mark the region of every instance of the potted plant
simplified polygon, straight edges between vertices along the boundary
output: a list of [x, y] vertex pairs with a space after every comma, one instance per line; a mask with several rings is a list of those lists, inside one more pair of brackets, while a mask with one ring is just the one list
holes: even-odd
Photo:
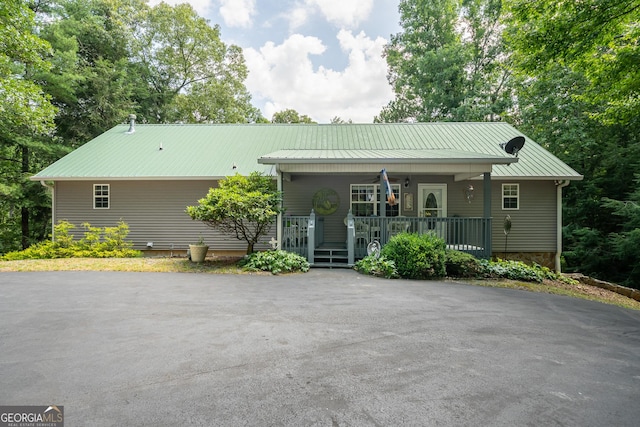
[[197, 244], [189, 244], [190, 258], [192, 262], [200, 263], [204, 261], [208, 252], [209, 246], [205, 244], [202, 236], [201, 235]]

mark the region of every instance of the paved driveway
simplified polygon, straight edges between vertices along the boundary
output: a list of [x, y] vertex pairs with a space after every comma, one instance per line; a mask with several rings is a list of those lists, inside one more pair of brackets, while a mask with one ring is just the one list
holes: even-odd
[[308, 426], [490, 425], [573, 426], [637, 425], [640, 418], [640, 312], [564, 297], [448, 283], [375, 279], [343, 270], [313, 270], [306, 275], [278, 276], [69, 272], [49, 273], [0, 273], [0, 404], [65, 405], [66, 426]]

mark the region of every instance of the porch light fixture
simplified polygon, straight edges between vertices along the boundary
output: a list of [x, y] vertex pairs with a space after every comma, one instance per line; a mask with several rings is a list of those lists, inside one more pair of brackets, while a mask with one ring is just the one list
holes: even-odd
[[474, 188], [470, 183], [463, 191], [464, 194], [469, 204], [471, 203], [474, 197]]
[[408, 188], [410, 184], [410, 180], [409, 177], [407, 177], [404, 182], [404, 187], [407, 188]]

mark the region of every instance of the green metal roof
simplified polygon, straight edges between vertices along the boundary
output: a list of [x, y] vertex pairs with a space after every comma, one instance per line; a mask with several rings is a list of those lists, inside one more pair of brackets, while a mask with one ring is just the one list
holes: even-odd
[[494, 164], [492, 176], [531, 179], [582, 179], [578, 173], [533, 141], [528, 138], [515, 163], [508, 165], [515, 159], [500, 148], [499, 144], [522, 134], [507, 123], [446, 123], [286, 125], [266, 124], [234, 124], [214, 125], [192, 124], [150, 125], [136, 124], [134, 133], [128, 134], [129, 125], [118, 125], [87, 143], [32, 177], [33, 180], [140, 179], [215, 179], [239, 173], [247, 174], [253, 171], [273, 173], [273, 167], [266, 163], [276, 159], [293, 162], [330, 161], [343, 163], [368, 161], [384, 165], [385, 161], [408, 162], [467, 162], [480, 161]]

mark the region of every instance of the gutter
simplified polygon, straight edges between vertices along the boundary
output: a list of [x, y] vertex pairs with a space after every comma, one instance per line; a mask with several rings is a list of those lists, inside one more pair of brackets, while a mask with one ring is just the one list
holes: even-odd
[[56, 222], [55, 215], [55, 189], [54, 184], [50, 184], [48, 183], [44, 180], [40, 180], [41, 185], [51, 190], [51, 195], [52, 202], [51, 209], [52, 221], [51, 238], [53, 242], [55, 239], [55, 226]]
[[561, 265], [562, 243], [562, 189], [570, 184], [570, 180], [555, 180], [557, 192], [557, 224], [556, 239], [557, 239], [556, 246], [555, 267], [556, 273], [561, 273]]

